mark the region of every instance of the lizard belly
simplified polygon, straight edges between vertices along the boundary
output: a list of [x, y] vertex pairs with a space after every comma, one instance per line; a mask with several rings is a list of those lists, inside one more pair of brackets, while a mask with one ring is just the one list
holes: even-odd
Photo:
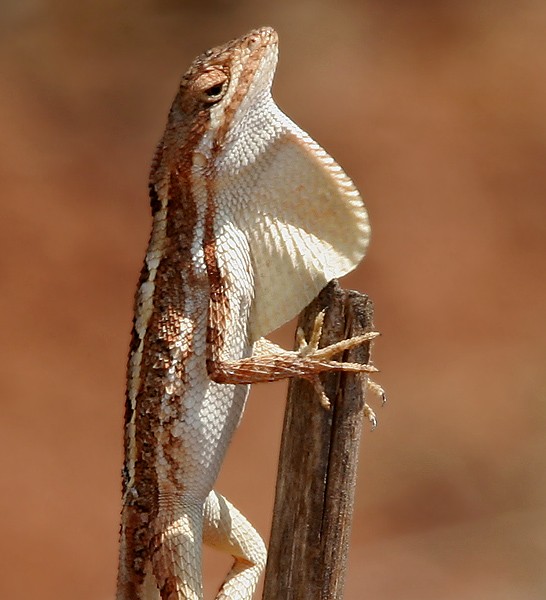
[[219, 384], [211, 381], [207, 373], [205, 359], [201, 356], [193, 356], [188, 362], [188, 383], [181, 395], [170, 400], [170, 408], [168, 416], [159, 423], [157, 453], [157, 473], [159, 495], [175, 486], [175, 493], [200, 501], [204, 500], [213, 487], [232, 436], [240, 420], [248, 393], [249, 386]]
[[[219, 384], [212, 381], [207, 373], [206, 360], [207, 312], [205, 305], [196, 311], [178, 321], [181, 330], [176, 342], [170, 346], [162, 356], [150, 366], [154, 372], [152, 379], [157, 383], [156, 373], [159, 367], [163, 372], [160, 389], [151, 390], [149, 401], [155, 404], [156, 421], [153, 428], [149, 430], [146, 419], [141, 420], [139, 429], [137, 420], [137, 438], [146, 439], [154, 446], [154, 473], [148, 474], [155, 480], [159, 497], [171, 495], [203, 501], [213, 487], [230, 440], [240, 420], [248, 393], [248, 385]], [[241, 339], [230, 337], [228, 350], [230, 355], [248, 356], [253, 349]]]

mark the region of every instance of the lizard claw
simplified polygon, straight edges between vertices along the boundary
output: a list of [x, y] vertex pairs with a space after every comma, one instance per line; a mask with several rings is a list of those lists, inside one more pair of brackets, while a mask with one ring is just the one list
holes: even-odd
[[314, 354], [317, 352], [322, 332], [326, 309], [325, 309], [317, 314], [313, 327], [313, 329], [309, 343], [306, 339], [303, 331], [301, 327], [298, 327], [296, 334], [296, 339], [298, 347], [298, 352], [301, 357], [306, 357]]
[[382, 386], [371, 380], [369, 378], [366, 383], [368, 389], [377, 396], [381, 399], [381, 403], [382, 407], [386, 402], [387, 398], [386, 394]]
[[316, 394], [319, 396], [319, 400], [322, 407], [327, 410], [331, 409], [331, 403], [326, 394], [325, 393], [323, 385], [318, 376], [315, 376], [310, 379]]
[[364, 405], [364, 415], [371, 423], [371, 430], [373, 431], [377, 426], [377, 419], [375, 413], [371, 407], [366, 403]]
[[[322, 407], [328, 410], [331, 408], [331, 403], [324, 390], [323, 385], [318, 375], [308, 378], [319, 398]], [[381, 406], [384, 406], [387, 400], [386, 394], [383, 388], [378, 384], [368, 378], [365, 385], [370, 391], [381, 399]], [[372, 431], [377, 427], [378, 421], [374, 410], [366, 402], [364, 405], [364, 416], [372, 423]]]
[[[367, 378], [366, 382], [366, 386], [374, 395], [378, 396], [381, 400], [381, 406], [383, 406], [387, 399], [386, 394], [384, 390], [380, 385], [373, 381]], [[364, 405], [364, 415], [371, 423], [371, 429], [372, 431], [376, 428], [378, 423], [376, 415], [374, 410], [366, 403]]]

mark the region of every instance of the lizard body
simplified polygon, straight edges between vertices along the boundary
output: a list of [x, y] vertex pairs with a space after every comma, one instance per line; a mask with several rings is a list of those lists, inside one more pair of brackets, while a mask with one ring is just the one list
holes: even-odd
[[271, 28], [262, 28], [198, 57], [182, 79], [152, 165], [149, 188], [154, 223], [135, 299], [135, 316], [128, 367], [122, 515], [117, 599], [122, 600], [201, 600], [201, 541], [231, 553], [236, 561], [217, 598], [228, 600], [249, 600], [265, 563], [265, 545], [250, 523], [224, 498], [212, 490], [228, 445], [242, 415], [250, 383], [300, 376], [312, 379], [325, 370], [372, 370], [365, 365], [339, 364], [329, 359], [334, 351], [305, 348], [300, 352], [286, 352], [261, 338], [299, 312], [329, 280], [353, 269], [363, 256], [370, 236], [366, 211], [357, 190], [336, 162], [276, 107], [270, 92], [277, 59], [277, 35]]

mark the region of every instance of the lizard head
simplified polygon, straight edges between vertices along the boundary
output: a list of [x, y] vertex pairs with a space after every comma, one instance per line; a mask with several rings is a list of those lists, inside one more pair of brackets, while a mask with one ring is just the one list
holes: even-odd
[[163, 145], [165, 147], [184, 147], [186, 157], [190, 154], [187, 150], [189, 145], [198, 148], [208, 158], [220, 147], [227, 135], [242, 117], [246, 107], [251, 107], [271, 97], [271, 86], [277, 62], [278, 50], [278, 36], [271, 27], [263, 27], [225, 44], [211, 49], [196, 58], [182, 78], [178, 92], [171, 108]]
[[221, 104], [223, 109], [239, 103], [244, 98], [257, 93], [266, 93], [270, 91], [273, 76], [277, 62], [278, 36], [272, 28], [265, 27], [253, 31], [224, 45], [210, 49], [196, 59], [181, 82], [181, 92], [184, 88], [185, 96], [191, 96], [205, 108]]

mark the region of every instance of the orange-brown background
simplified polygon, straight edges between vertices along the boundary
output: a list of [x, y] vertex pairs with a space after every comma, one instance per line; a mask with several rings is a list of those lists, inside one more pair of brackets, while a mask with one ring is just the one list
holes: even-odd
[[[546, 593], [546, 271], [545, 4], [539, 0], [412, 1], [252, 1], [100, 0], [4, 0], [0, 6], [0, 107], [2, 390], [0, 425], [0, 597], [15, 600], [105, 600], [113, 596], [117, 550], [124, 373], [134, 289], [150, 226], [146, 188], [149, 163], [179, 77], [196, 53], [267, 23], [279, 29], [282, 54], [274, 92], [280, 106], [337, 158], [365, 194], [373, 226], [373, 242], [366, 262], [343, 283], [369, 293], [376, 302], [376, 325], [385, 335], [376, 343], [375, 360], [391, 402], [379, 413], [379, 430], [364, 437], [346, 599], [541, 599]], [[277, 384], [256, 388], [218, 484], [264, 533], [268, 534], [285, 387]], [[213, 590], [227, 562], [207, 551], [207, 591]], [[291, 345], [291, 331], [286, 328], [276, 340]]]

